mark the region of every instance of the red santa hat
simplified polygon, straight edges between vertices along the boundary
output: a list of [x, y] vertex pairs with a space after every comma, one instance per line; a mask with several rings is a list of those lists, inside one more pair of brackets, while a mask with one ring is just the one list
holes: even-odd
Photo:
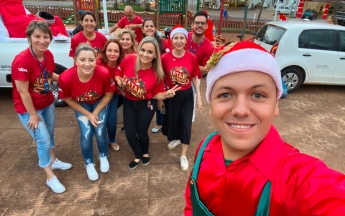
[[209, 103], [210, 101], [210, 97], [213, 86], [218, 79], [228, 74], [249, 71], [255, 71], [264, 73], [271, 76], [276, 85], [277, 89], [277, 99], [281, 98], [282, 90], [282, 85], [280, 68], [278, 63], [272, 55], [260, 46], [252, 42], [244, 41], [243, 42], [233, 43], [221, 48], [211, 56], [207, 63], [205, 67], [209, 70], [207, 77], [206, 98]]
[[171, 41], [173, 37], [176, 33], [183, 33], [186, 37], [187, 39], [188, 37], [188, 32], [182, 25], [178, 24], [174, 26], [169, 35], [168, 43], [168, 47], [166, 48], [166, 52], [170, 52], [171, 42]]

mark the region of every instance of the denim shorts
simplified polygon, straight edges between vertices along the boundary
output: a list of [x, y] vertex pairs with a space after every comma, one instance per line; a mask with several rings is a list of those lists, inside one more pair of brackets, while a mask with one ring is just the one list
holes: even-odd
[[22, 114], [18, 114], [20, 120], [23, 125], [27, 130], [36, 143], [39, 162], [38, 165], [42, 168], [49, 166], [51, 162], [50, 153], [50, 149], [55, 147], [54, 138], [55, 116], [55, 106], [53, 102], [52, 104], [45, 108], [41, 110], [36, 110], [37, 115], [43, 120], [38, 122], [38, 127], [32, 130], [27, 127], [29, 120], [30, 116], [28, 112]]

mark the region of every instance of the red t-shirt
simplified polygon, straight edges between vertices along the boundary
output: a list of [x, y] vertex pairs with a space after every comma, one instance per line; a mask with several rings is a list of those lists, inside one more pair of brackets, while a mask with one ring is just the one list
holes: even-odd
[[107, 92], [112, 92], [116, 90], [116, 86], [115, 83], [114, 78], [112, 78], [110, 74], [104, 67], [100, 66], [96, 66], [94, 73], [91, 79], [87, 82], [81, 82], [79, 79], [76, 65], [62, 73], [59, 77], [59, 97], [64, 99], [65, 98], [73, 97], [71, 98], [78, 102], [83, 102], [89, 104], [93, 104]]
[[137, 101], [140, 100], [144, 100], [151, 99], [157, 94], [164, 91], [164, 80], [157, 84], [157, 78], [152, 67], [148, 69], [144, 70], [138, 70], [138, 78], [136, 77], [135, 72], [136, 59], [136, 55], [127, 55], [122, 61], [119, 66], [115, 74], [123, 78], [125, 82], [125, 95], [128, 99]]
[[212, 20], [208, 19], [207, 24], [208, 22], [208, 27], [204, 33], [204, 35], [210, 42], [214, 42], [213, 28], [213, 24]]
[[[138, 16], [134, 16], [133, 20], [131, 22], [126, 18], [128, 17], [122, 17], [118, 23], [117, 22], [117, 26], [121, 28], [125, 28], [127, 25], [134, 24], [141, 24], [143, 23], [143, 19], [142, 18]], [[138, 45], [141, 41], [143, 37], [143, 34], [141, 26], [140, 28], [134, 28], [135, 34], [135, 39], [138, 43]]]
[[[199, 66], [205, 66], [210, 57], [213, 53], [214, 49], [214, 47], [210, 41], [205, 37], [204, 38], [200, 45], [196, 43], [193, 41], [192, 40], [192, 36], [193, 32], [189, 32], [186, 46], [187, 50], [188, 51], [192, 52], [196, 56]], [[191, 47], [191, 42], [192, 42], [192, 46]], [[201, 78], [201, 77], [202, 76], [198, 77]]]
[[79, 44], [88, 42], [92, 48], [93, 47], [95, 49], [97, 54], [99, 54], [101, 50], [104, 46], [107, 41], [107, 38], [102, 34], [98, 32], [94, 32], [96, 33], [96, 36], [94, 40], [90, 41], [85, 37], [82, 31], [73, 36], [71, 40], [71, 46], [69, 54], [70, 57], [74, 57], [75, 55], [76, 50]]
[[[16, 112], [22, 114], [27, 112], [16, 86], [15, 80], [24, 81], [29, 81], [29, 92], [36, 110], [40, 110], [45, 108], [54, 102], [54, 97], [51, 91], [47, 93], [44, 92], [44, 83], [45, 79], [42, 71], [37, 59], [33, 56], [29, 47], [18, 54], [15, 58], [12, 63], [11, 69], [12, 81], [13, 89], [12, 90], [14, 105]], [[41, 62], [42, 66], [46, 69], [47, 73], [47, 79], [50, 84], [52, 79], [51, 79], [53, 72], [55, 68], [54, 58], [51, 52], [48, 50], [44, 52], [45, 61]]]
[[191, 52], [186, 51], [184, 56], [180, 58], [173, 56], [172, 52], [167, 53], [163, 54], [162, 59], [162, 63], [163, 69], [165, 73], [165, 82], [168, 89], [173, 87], [177, 84], [182, 88], [179, 90], [185, 90], [191, 87], [192, 83], [192, 78], [200, 75], [200, 71], [199, 66], [196, 57]]
[[[105, 67], [110, 73], [111, 77], [115, 79], [115, 73], [117, 69], [117, 65], [116, 67], [111, 67], [105, 63], [99, 58], [97, 58], [97, 65], [99, 65]], [[121, 94], [121, 92], [119, 88], [118, 87], [116, 93], [119, 94]]]

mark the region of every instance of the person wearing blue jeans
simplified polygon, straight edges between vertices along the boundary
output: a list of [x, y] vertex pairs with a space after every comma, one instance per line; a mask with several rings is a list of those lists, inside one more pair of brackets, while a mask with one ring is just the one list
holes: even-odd
[[[108, 141], [106, 136], [107, 132], [106, 130], [107, 118], [107, 105], [98, 113], [98, 120], [99, 124], [95, 128], [86, 116], [76, 110], [75, 111], [76, 116], [80, 130], [80, 144], [82, 152], [86, 165], [90, 164], [94, 164], [93, 155], [93, 140], [92, 142], [93, 135], [95, 135], [99, 152], [98, 154], [99, 158], [108, 157]], [[81, 102], [79, 104], [86, 110], [91, 113], [94, 111], [101, 101], [99, 100], [93, 104], [89, 104]]]
[[[115, 78], [115, 73], [116, 69], [122, 60], [124, 56], [124, 52], [118, 39], [109, 39], [104, 46], [100, 52], [100, 56], [97, 60], [97, 65], [100, 65], [108, 69], [112, 77]], [[121, 103], [120, 99], [121, 95], [120, 92], [115, 91], [111, 100], [108, 105], [108, 116], [106, 126], [108, 134], [108, 141], [112, 148], [116, 151], [118, 151], [120, 147], [116, 141], [116, 137], [117, 111], [118, 106], [119, 108], [119, 103]]]
[[[157, 108], [160, 106], [156, 106], [155, 108], [156, 120], [156, 126], [153, 127], [151, 131], [154, 133], [155, 133], [159, 132], [162, 127], [163, 121], [163, 115], [162, 111]], [[162, 101], [157, 101], [157, 103], [165, 103]]]
[[[113, 96], [108, 105], [108, 115], [106, 125], [106, 127], [108, 135], [108, 143], [112, 145], [112, 148], [116, 151], [120, 150], [119, 149], [119, 145], [116, 142], [116, 136], [117, 118], [117, 114], [118, 98], [118, 94], [115, 92], [113, 95]], [[115, 143], [118, 145], [113, 145], [113, 143]]]
[[80, 144], [85, 163], [87, 175], [90, 180], [94, 181], [98, 179], [98, 174], [95, 168], [93, 158], [93, 144], [92, 139], [95, 134], [98, 148], [100, 164], [100, 170], [104, 173], [109, 171], [108, 152], [108, 142], [106, 129], [108, 104], [113, 97], [113, 94], [116, 89], [114, 79], [106, 68], [102, 66], [96, 65], [96, 54], [94, 49], [87, 44], [80, 44], [76, 50], [76, 66], [66, 70], [59, 78], [59, 97], [64, 99], [69, 106], [74, 109], [80, 130]]
[[26, 30], [26, 34], [29, 43], [29, 47], [18, 54], [12, 62], [11, 70], [13, 90], [12, 93], [14, 103], [14, 107], [22, 124], [27, 130], [36, 143], [39, 161], [38, 165], [44, 170], [47, 177], [46, 184], [56, 193], [61, 193], [65, 191], [65, 187], [58, 180], [53, 171], [55, 169], [60, 169], [65, 170], [70, 169], [73, 165], [58, 160], [55, 155], [54, 129], [55, 123], [55, 114], [54, 97], [51, 90], [50, 85], [52, 81], [57, 81], [59, 76], [53, 72], [55, 68], [54, 58], [48, 47], [52, 39], [52, 33], [47, 23], [40, 21], [31, 21]]

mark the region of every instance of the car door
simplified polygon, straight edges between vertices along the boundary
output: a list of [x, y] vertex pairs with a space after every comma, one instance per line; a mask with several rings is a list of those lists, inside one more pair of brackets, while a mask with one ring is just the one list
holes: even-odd
[[345, 84], [345, 31], [339, 31], [338, 36], [339, 49], [338, 52], [338, 60], [334, 75], [332, 81], [333, 82], [337, 83], [341, 83]]
[[300, 58], [304, 64], [309, 78], [308, 82], [316, 82], [324, 83], [330, 82], [334, 74], [338, 59], [338, 53], [336, 50], [336, 31], [327, 29], [313, 29], [311, 30], [305, 30], [300, 34], [299, 39], [299, 45], [298, 52]]

